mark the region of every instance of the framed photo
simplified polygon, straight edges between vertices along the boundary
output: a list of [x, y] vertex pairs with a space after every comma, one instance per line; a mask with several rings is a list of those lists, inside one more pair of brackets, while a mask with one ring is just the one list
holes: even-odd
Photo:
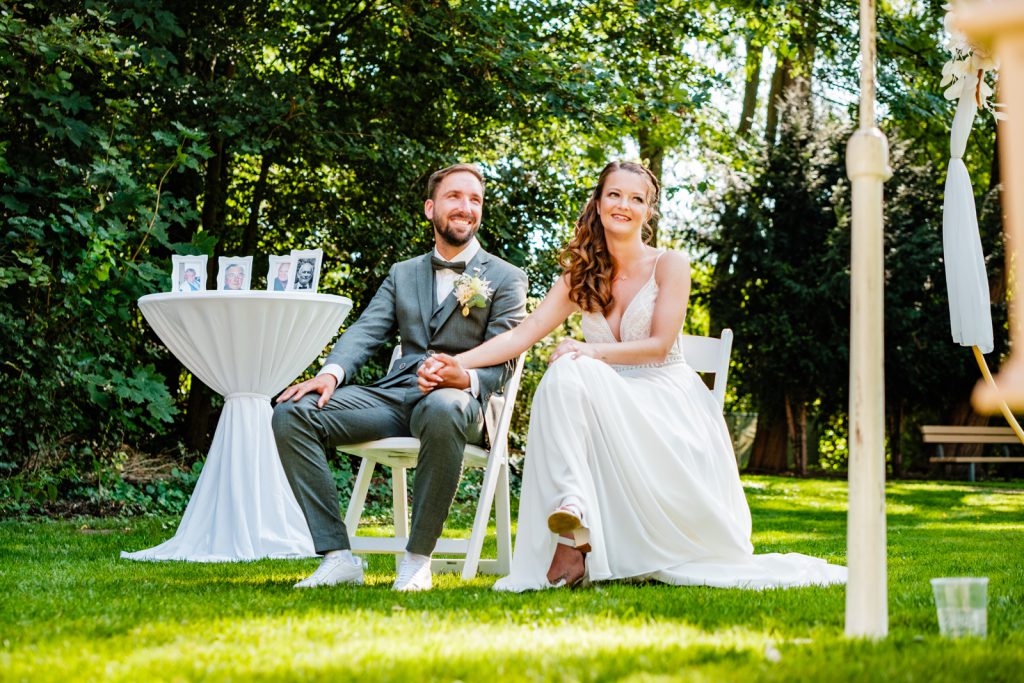
[[185, 255], [172, 255], [171, 292], [190, 293], [206, 290], [208, 256], [204, 255], [197, 256]]
[[252, 256], [220, 256], [218, 261], [217, 290], [240, 291], [250, 289], [252, 272]]
[[322, 248], [312, 250], [292, 250], [290, 256], [292, 263], [291, 275], [288, 287], [288, 291], [302, 291], [315, 293], [318, 287], [322, 257]]
[[268, 270], [266, 278], [266, 291], [283, 291], [287, 290], [291, 274], [291, 266], [292, 260], [290, 255], [281, 256], [273, 255], [269, 255], [269, 261]]

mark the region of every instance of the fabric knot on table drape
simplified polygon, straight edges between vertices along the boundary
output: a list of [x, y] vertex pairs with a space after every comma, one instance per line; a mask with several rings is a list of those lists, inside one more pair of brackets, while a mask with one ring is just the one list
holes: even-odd
[[240, 398], [252, 398], [270, 401], [270, 396], [265, 394], [250, 392], [235, 392], [225, 395], [225, 400], [228, 400]]

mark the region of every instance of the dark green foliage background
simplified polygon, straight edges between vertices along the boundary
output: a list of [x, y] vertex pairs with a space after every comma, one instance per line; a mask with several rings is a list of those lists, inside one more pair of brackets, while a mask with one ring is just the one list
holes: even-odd
[[210, 3], [149, 0], [0, 3], [0, 59], [3, 105], [0, 115], [0, 279], [4, 385], [21, 399], [0, 405], [5, 499], [54, 501], [86, 484], [96, 489], [96, 473], [135, 462], [134, 451], [166, 453], [170, 461], [191, 458], [181, 450], [192, 382], [143, 324], [134, 302], [140, 295], [166, 290], [171, 253], [255, 253], [257, 265], [266, 254], [321, 245], [327, 254], [322, 289], [351, 296], [359, 310], [393, 261], [423, 252], [431, 237], [421, 213], [425, 177], [440, 165], [466, 159], [481, 161], [492, 178], [484, 246], [530, 270], [542, 292], [554, 265], [544, 254], [561, 241], [584, 164], [567, 153], [562, 134], [590, 117], [592, 96], [601, 79], [557, 52], [537, 29], [542, 24], [558, 31], [557, 5], [525, 4], [521, 13], [491, 3]]
[[[488, 177], [483, 246], [530, 272], [533, 296], [541, 296], [558, 273], [555, 258], [599, 169], [611, 157], [643, 155], [655, 168], [679, 159], [700, 159], [708, 170], [704, 178], [666, 175], [665, 197], [694, 196], [694, 217], [665, 216], [658, 228], [659, 242], [687, 248], [698, 258], [689, 326], [732, 327], [737, 333], [729, 408], [758, 413], [786, 397], [808, 406], [818, 422], [843, 430], [848, 327], [849, 199], [842, 154], [856, 107], [828, 100], [837, 92], [856, 93], [856, 4], [849, 0], [803, 3], [643, 1], [637, 2], [375, 0], [349, 1], [54, 0], [46, 2], [0, 2], [0, 377], [9, 399], [0, 404], [0, 511], [101, 509], [171, 511], [190, 486], [219, 411], [219, 400], [184, 371], [139, 317], [137, 298], [168, 289], [172, 253], [207, 254], [214, 267], [217, 255], [254, 254], [258, 278], [266, 255], [321, 246], [326, 254], [320, 290], [352, 297], [354, 320], [393, 262], [425, 251], [432, 237], [421, 211], [427, 174], [453, 161], [478, 160]], [[935, 0], [909, 8], [879, 7], [879, 95], [896, 173], [887, 186], [886, 320], [889, 442], [915, 456], [914, 424], [946, 418], [961, 406], [976, 376], [969, 353], [950, 343], [941, 257], [941, 185], [948, 153], [949, 104], [941, 98], [941, 2]], [[777, 144], [760, 141], [765, 101], [750, 136], [737, 135], [714, 96], [726, 88], [743, 40], [795, 65], [816, 82], [814, 107], [786, 111]], [[980, 197], [983, 239], [994, 284], [1003, 278], [997, 183], [992, 174], [993, 122], [979, 115], [967, 161]], [[551, 343], [531, 351], [513, 437], [517, 449], [525, 443], [530, 398], [545, 366]], [[997, 305], [997, 353], [1005, 349], [1005, 311]]]

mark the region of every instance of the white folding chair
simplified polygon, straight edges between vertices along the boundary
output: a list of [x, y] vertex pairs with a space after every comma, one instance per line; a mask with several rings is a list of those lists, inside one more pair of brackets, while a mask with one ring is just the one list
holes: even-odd
[[696, 371], [702, 373], [713, 373], [714, 377], [711, 391], [720, 406], [724, 408], [725, 393], [729, 370], [729, 364], [733, 339], [733, 333], [731, 329], [727, 328], [722, 330], [720, 338], [688, 335], [681, 336], [681, 344], [684, 356], [688, 364]]
[[[504, 575], [509, 573], [512, 552], [508, 454], [508, 433], [525, 360], [525, 351], [518, 359], [514, 372], [506, 383], [502, 394], [503, 402], [496, 416], [488, 413], [485, 423], [491, 446], [489, 450], [475, 445], [466, 445], [463, 466], [485, 468], [472, 529], [468, 539], [439, 538], [435, 551], [436, 555], [461, 555], [462, 559], [441, 557], [432, 559], [432, 570], [436, 572], [461, 570], [463, 579], [471, 579], [479, 572]], [[407, 499], [406, 470], [415, 467], [420, 444], [418, 439], [411, 437], [391, 437], [383, 439], [338, 447], [343, 452], [358, 456], [362, 459], [345, 518], [353, 551], [365, 553], [395, 553], [397, 565], [408, 541], [409, 531], [409, 513]], [[391, 467], [395, 533], [393, 537], [370, 537], [356, 535], [363, 511], [366, 497], [376, 464]], [[496, 559], [481, 559], [482, 548], [493, 503], [495, 509], [497, 548]], [[400, 356], [400, 347], [396, 347], [391, 364]]]

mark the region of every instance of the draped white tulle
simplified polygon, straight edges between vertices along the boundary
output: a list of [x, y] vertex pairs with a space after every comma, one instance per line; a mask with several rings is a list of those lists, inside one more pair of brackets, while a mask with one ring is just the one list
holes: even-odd
[[990, 353], [993, 349], [993, 333], [989, 288], [984, 255], [981, 243], [973, 189], [967, 168], [962, 159], [968, 138], [977, 110], [977, 104], [973, 93], [978, 81], [977, 75], [969, 74], [964, 85], [965, 95], [960, 98], [951, 128], [950, 141], [950, 162], [945, 186], [943, 216], [943, 251], [947, 285], [952, 338], [955, 342], [964, 346], [978, 346], [982, 353]]
[[[522, 591], [549, 587], [546, 577], [557, 539], [547, 528], [546, 516], [563, 502], [575, 502], [583, 511], [585, 525], [590, 528], [592, 551], [586, 558], [590, 580], [652, 579], [672, 584], [756, 589], [846, 582], [846, 569], [802, 554], [752, 554], [750, 512], [743, 493], [728, 431], [716, 401], [701, 379], [686, 363], [677, 344], [664, 364], [644, 367], [610, 365], [588, 357], [562, 357], [549, 367], [533, 399], [515, 549], [510, 575], [497, 581], [496, 590]], [[648, 337], [658, 287], [652, 276], [629, 305], [622, 319], [621, 333], [623, 341]], [[583, 328], [587, 341], [607, 343], [616, 341], [602, 315], [584, 313]]]
[[326, 295], [295, 293], [209, 291], [187, 294], [158, 294], [142, 297], [138, 302], [147, 321], [172, 353], [197, 377], [226, 399], [204, 467], [175, 535], [160, 546], [120, 555], [131, 560], [179, 560], [205, 562], [252, 560], [267, 557], [304, 557], [316, 555], [309, 529], [285, 476], [272, 434], [270, 395], [279, 392], [312, 361], [336, 333], [352, 305], [348, 298]]

